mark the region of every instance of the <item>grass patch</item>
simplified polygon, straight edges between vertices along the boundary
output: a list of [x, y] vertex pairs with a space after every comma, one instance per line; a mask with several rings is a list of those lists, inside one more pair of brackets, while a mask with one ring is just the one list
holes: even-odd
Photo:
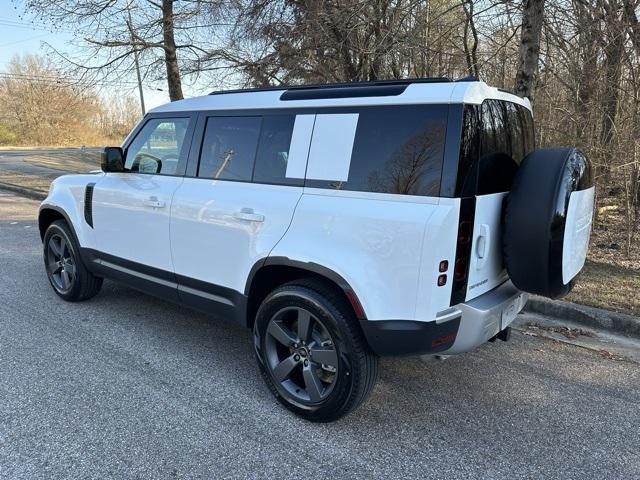
[[587, 259], [584, 269], [581, 273], [573, 290], [564, 300], [633, 315], [640, 316], [640, 269], [630, 268], [614, 264], [608, 264]]

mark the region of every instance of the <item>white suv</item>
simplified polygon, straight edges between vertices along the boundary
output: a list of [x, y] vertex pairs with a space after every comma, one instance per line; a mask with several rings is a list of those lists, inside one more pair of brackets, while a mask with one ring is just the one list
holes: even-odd
[[64, 176], [54, 181], [38, 215], [48, 278], [56, 293], [67, 301], [85, 300], [97, 294], [105, 277], [128, 284], [137, 289], [235, 321], [252, 329], [258, 363], [271, 392], [288, 408], [311, 421], [331, 421], [346, 414], [364, 400], [376, 381], [379, 355], [460, 354], [496, 338], [507, 340], [511, 322], [527, 301], [526, 291], [555, 298], [568, 293], [584, 263], [590, 232], [594, 194], [589, 163], [579, 150], [566, 148], [536, 150], [530, 102], [477, 81], [421, 80], [307, 86], [224, 92], [167, 104], [148, 113], [120, 146], [103, 150], [102, 173]]

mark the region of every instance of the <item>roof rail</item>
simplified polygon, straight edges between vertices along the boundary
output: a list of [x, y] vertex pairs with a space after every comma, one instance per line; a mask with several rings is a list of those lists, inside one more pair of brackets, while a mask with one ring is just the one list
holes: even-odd
[[364, 81], [317, 84], [295, 85], [287, 85], [263, 87], [239, 89], [216, 91], [210, 93], [209, 95], [213, 95], [233, 93], [272, 91], [284, 91], [323, 90], [353, 88], [380, 87], [405, 86], [415, 83], [437, 83], [452, 82], [451, 78], [443, 77], [433, 77], [431, 78], [396, 79], [388, 80]]
[[478, 77], [471, 75], [463, 77], [453, 80], [456, 82], [475, 82], [479, 81]]

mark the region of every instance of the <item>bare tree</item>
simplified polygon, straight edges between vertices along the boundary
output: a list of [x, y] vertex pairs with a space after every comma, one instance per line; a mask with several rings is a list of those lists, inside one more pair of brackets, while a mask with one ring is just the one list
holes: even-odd
[[26, 0], [25, 5], [29, 14], [44, 22], [49, 22], [58, 28], [71, 28], [79, 36], [74, 46], [82, 53], [68, 54], [56, 51], [66, 67], [87, 81], [125, 78], [134, 70], [134, 55], [139, 54], [144, 78], [148, 81], [165, 80], [171, 101], [183, 99], [182, 73], [197, 77], [200, 58], [212, 47], [211, 33], [216, 27], [210, 16], [203, 14], [203, 7], [212, 12], [220, 3], [213, 0], [67, 0]]
[[[463, 0], [462, 4], [466, 19], [464, 27], [463, 45], [466, 59], [468, 72], [470, 76], [479, 77], [479, 70], [477, 54], [478, 44], [478, 35], [475, 24], [474, 15], [474, 4], [473, 0]], [[469, 46], [469, 33], [471, 33], [471, 46]]]
[[540, 50], [541, 33], [543, 24], [545, 0], [524, 0], [519, 54], [520, 52], [519, 64], [515, 81], [515, 93], [522, 97], [532, 97], [534, 88]]
[[33, 145], [65, 145], [86, 139], [93, 140], [98, 139], [97, 116], [100, 110], [100, 102], [95, 92], [90, 86], [78, 84], [76, 80], [70, 79], [56, 69], [50, 60], [40, 56], [31, 55], [22, 57], [18, 56], [12, 58], [5, 71], [0, 77], [0, 115], [4, 120], [4, 124], [15, 133], [17, 142]]

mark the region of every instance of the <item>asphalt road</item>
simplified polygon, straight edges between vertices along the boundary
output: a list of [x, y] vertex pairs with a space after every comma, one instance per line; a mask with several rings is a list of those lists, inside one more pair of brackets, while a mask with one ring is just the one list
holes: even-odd
[[489, 344], [470, 354], [440, 361], [415, 358], [381, 360], [381, 379], [366, 404], [343, 420], [327, 425], [310, 424], [285, 411], [274, 401], [257, 372], [247, 331], [108, 282], [96, 299], [77, 305], [58, 300], [45, 279], [42, 262], [33, 202], [2, 194], [0, 198], [0, 477], [6, 479], [99, 478], [500, 478], [625, 479], [640, 478], [640, 369], [637, 363], [611, 359], [589, 350], [516, 332], [509, 343]]
[[28, 149], [6, 150], [0, 149], [0, 188], [22, 187], [37, 193], [46, 194], [52, 180], [63, 174], [72, 173], [85, 173], [92, 170], [99, 169], [100, 148], [55, 148], [49, 149], [32, 148]]

